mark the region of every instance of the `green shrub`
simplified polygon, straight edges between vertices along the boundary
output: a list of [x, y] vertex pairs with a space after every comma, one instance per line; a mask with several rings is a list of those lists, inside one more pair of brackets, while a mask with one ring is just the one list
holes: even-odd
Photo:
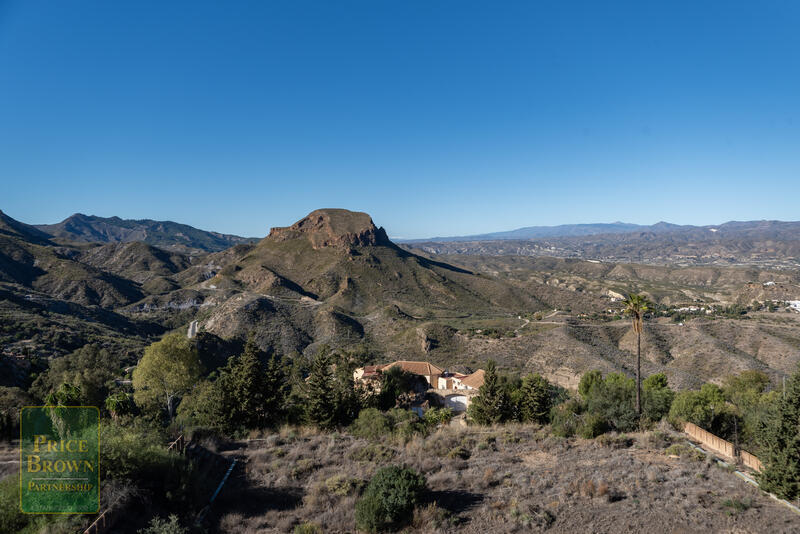
[[588, 412], [605, 420], [608, 428], [622, 432], [636, 430], [639, 426], [639, 418], [635, 410], [635, 381], [621, 373], [609, 373], [602, 381], [594, 383], [585, 397]]
[[168, 519], [163, 519], [159, 517], [154, 517], [151, 521], [148, 527], [139, 530], [137, 534], [184, 534], [188, 532], [188, 530], [180, 524], [178, 517], [175, 515], [170, 515]]
[[290, 472], [291, 478], [296, 479], [302, 478], [319, 468], [320, 466], [313, 458], [302, 458], [297, 460]]
[[431, 428], [435, 428], [440, 425], [445, 425], [449, 424], [453, 417], [453, 411], [449, 408], [431, 408], [424, 414], [423, 421], [426, 427]]
[[361, 448], [354, 450], [349, 456], [350, 460], [375, 463], [381, 463], [392, 459], [396, 453], [393, 449], [387, 447], [379, 443], [373, 443]]
[[393, 436], [408, 440], [416, 434], [425, 432], [428, 427], [422, 422], [417, 414], [409, 410], [396, 408], [384, 413], [374, 408], [368, 408], [360, 411], [358, 417], [350, 427], [350, 434], [374, 441], [379, 441], [389, 436]]
[[667, 455], [674, 456], [683, 456], [687, 454], [690, 450], [690, 448], [683, 444], [672, 444], [663, 452]]
[[671, 456], [680, 456], [678, 457], [699, 461], [705, 460], [706, 458], [705, 454], [695, 449], [684, 444], [674, 444], [665, 449], [665, 454]]
[[158, 430], [149, 428], [141, 424], [130, 427], [122, 426], [112, 422], [100, 424], [100, 453], [101, 479], [128, 480], [132, 486], [151, 493], [152, 497], [168, 501], [177, 506], [189, 502], [198, 497], [204, 491], [203, 486], [199, 479], [201, 475], [185, 457], [167, 450], [166, 439]]
[[0, 532], [20, 532], [28, 523], [28, 517], [19, 510], [19, 482], [17, 477], [12, 476], [4, 479], [0, 484]]
[[415, 434], [426, 433], [426, 427], [418, 415], [413, 411], [397, 408], [388, 411], [393, 430], [394, 435], [399, 437], [406, 441], [412, 438]]
[[682, 428], [683, 422], [690, 422], [725, 439], [732, 436], [736, 416], [733, 412], [731, 407], [726, 401], [722, 389], [714, 384], [707, 383], [702, 385], [701, 390], [688, 390], [679, 392], [675, 397], [669, 413], [669, 421], [677, 428]]
[[610, 448], [627, 448], [632, 446], [634, 442], [633, 438], [624, 434], [601, 434], [596, 439], [597, 443]]
[[322, 528], [316, 523], [307, 522], [302, 524], [295, 526], [294, 530], [294, 534], [322, 534], [323, 532]]
[[747, 510], [753, 506], [753, 500], [748, 497], [743, 499], [727, 499], [722, 503], [724, 507], [728, 508], [727, 513], [730, 515], [735, 515], [739, 513], [743, 512]]
[[325, 480], [324, 486], [329, 494], [341, 496], [345, 496], [358, 491], [363, 487], [364, 482], [359, 479], [349, 478], [343, 475], [335, 475]]
[[414, 507], [419, 501], [426, 485], [424, 476], [411, 469], [397, 466], [389, 466], [380, 469], [371, 480], [363, 497], [356, 503], [356, 524], [358, 528], [370, 532], [380, 532], [404, 525], [410, 521]]
[[470, 450], [463, 446], [459, 446], [452, 449], [448, 452], [447, 457], [451, 459], [456, 459], [456, 458], [465, 460], [470, 458], [471, 455]]
[[0, 532], [5, 533], [32, 534], [39, 534], [43, 532], [50, 534], [56, 534], [83, 531], [82, 525], [84, 516], [45, 515], [23, 514], [19, 509], [19, 478], [15, 475], [4, 478], [0, 483]]
[[391, 418], [376, 408], [368, 408], [360, 411], [358, 417], [350, 427], [350, 433], [355, 436], [371, 440], [379, 440], [387, 436], [391, 435], [393, 431]]
[[667, 416], [669, 412], [676, 393], [668, 387], [667, 379], [665, 373], [657, 373], [646, 378], [642, 384], [643, 393], [642, 397], [642, 414], [644, 419], [649, 422], [654, 423]]
[[583, 412], [584, 406], [578, 399], [572, 399], [554, 407], [551, 411], [551, 428], [554, 435], [561, 437], [571, 437], [575, 435], [577, 428], [581, 421], [580, 416]]
[[656, 430], [647, 433], [644, 438], [647, 446], [655, 448], [664, 448], [670, 445], [672, 440], [671, 436], [662, 431]]
[[602, 385], [603, 381], [602, 373], [598, 370], [592, 370], [583, 374], [579, 383], [578, 390], [580, 394], [584, 399], [587, 398], [592, 389], [598, 385]]
[[370, 533], [381, 532], [390, 529], [391, 523], [381, 497], [377, 495], [365, 495], [356, 503], [355, 512], [356, 525], [359, 529]]
[[609, 430], [608, 425], [604, 417], [598, 414], [589, 413], [584, 415], [581, 422], [576, 429], [577, 434], [584, 439], [593, 439], [603, 434]]

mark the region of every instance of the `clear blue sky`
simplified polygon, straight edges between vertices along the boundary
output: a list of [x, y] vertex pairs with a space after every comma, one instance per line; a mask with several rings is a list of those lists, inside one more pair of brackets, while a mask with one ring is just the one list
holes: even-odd
[[797, 1], [575, 2], [565, 0], [510, 2], [373, 0], [359, 1], [77, 1], [0, 0], [0, 209], [27, 223], [52, 223], [74, 213], [175, 220], [206, 229], [255, 236], [265, 235], [271, 225], [288, 225], [317, 207], [342, 207], [367, 212], [393, 236], [406, 238], [479, 233], [533, 225], [613, 221], [712, 224], [734, 219], [800, 219], [800, 5]]

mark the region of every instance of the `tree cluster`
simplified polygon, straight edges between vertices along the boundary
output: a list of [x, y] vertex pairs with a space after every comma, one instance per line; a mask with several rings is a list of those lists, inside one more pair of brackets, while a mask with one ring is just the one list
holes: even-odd
[[548, 423], [550, 415], [550, 411], [560, 392], [539, 374], [530, 374], [521, 380], [507, 376], [501, 376], [498, 372], [494, 361], [489, 360], [486, 366], [483, 385], [479, 389], [478, 395], [471, 401], [468, 411], [468, 418], [476, 424], [487, 425], [511, 421]]
[[625, 432], [638, 430], [642, 425], [646, 426], [663, 418], [669, 411], [675, 393], [668, 387], [666, 376], [661, 373], [653, 375], [644, 380], [641, 397], [642, 417], [636, 411], [636, 382], [622, 373], [610, 373], [604, 377], [601, 372], [596, 370], [585, 373], [581, 379], [578, 389], [579, 396], [555, 407], [551, 414], [553, 430], [557, 435], [570, 436], [577, 434], [585, 438], [592, 438], [609, 431]]

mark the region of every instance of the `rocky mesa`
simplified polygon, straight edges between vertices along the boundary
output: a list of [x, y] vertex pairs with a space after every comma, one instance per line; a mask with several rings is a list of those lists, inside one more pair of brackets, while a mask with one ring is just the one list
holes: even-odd
[[271, 229], [268, 238], [280, 242], [305, 237], [311, 242], [313, 248], [317, 249], [329, 246], [339, 247], [392, 245], [384, 229], [375, 225], [369, 215], [363, 212], [353, 212], [343, 209], [320, 209], [312, 212], [307, 216], [289, 227], [276, 227]]

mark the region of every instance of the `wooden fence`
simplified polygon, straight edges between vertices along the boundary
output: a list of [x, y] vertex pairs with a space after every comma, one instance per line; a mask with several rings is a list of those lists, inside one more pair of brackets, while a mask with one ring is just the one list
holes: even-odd
[[755, 456], [745, 451], [740, 451], [740, 457], [744, 465], [749, 468], [755, 471], [759, 471], [759, 472], [763, 469], [763, 465], [759, 459]]
[[186, 441], [182, 433], [179, 437], [168, 446], [168, 451], [173, 450], [183, 455], [185, 453], [186, 445]]
[[745, 466], [755, 471], [762, 471], [763, 465], [756, 456], [742, 450], [737, 451], [734, 444], [719, 437], [691, 423], [685, 423], [684, 432], [692, 438], [712, 450], [742, 463]]
[[113, 526], [118, 518], [117, 515], [117, 510], [110, 508], [106, 508], [84, 532], [84, 534], [101, 534], [105, 532]]

